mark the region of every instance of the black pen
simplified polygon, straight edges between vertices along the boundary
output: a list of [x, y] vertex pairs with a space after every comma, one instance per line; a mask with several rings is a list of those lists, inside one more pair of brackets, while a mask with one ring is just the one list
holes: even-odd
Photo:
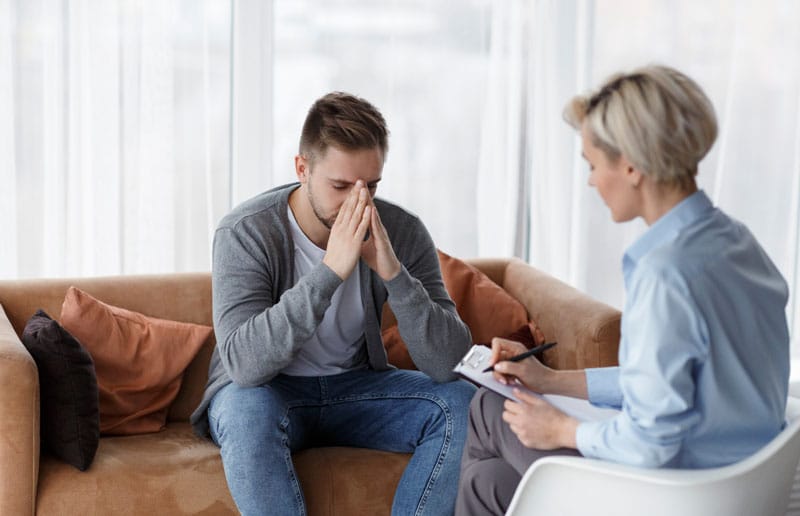
[[[539, 353], [551, 348], [557, 344], [556, 342], [552, 342], [537, 346], [527, 351], [503, 361], [516, 362], [520, 361], [537, 353]], [[489, 372], [494, 370], [494, 366], [490, 366], [482, 371], [484, 373]]]

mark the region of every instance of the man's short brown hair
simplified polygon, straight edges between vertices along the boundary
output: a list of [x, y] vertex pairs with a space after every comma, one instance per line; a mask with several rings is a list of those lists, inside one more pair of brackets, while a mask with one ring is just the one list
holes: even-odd
[[329, 146], [344, 150], [380, 149], [384, 160], [388, 151], [388, 131], [385, 120], [380, 112], [366, 100], [344, 92], [332, 92], [317, 100], [310, 108], [302, 129], [299, 148], [300, 154], [312, 161], [316, 158], [323, 156]]

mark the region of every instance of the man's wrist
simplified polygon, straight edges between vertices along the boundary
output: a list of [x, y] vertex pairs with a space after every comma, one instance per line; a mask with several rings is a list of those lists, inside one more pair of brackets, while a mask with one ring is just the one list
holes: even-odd
[[384, 282], [389, 282], [396, 278], [400, 274], [402, 267], [398, 261], [395, 268], [392, 268], [389, 272], [385, 274], [379, 273], [379, 275]]
[[347, 271], [346, 267], [342, 267], [341, 264], [335, 263], [337, 261], [331, 258], [326, 254], [323, 258], [322, 263], [326, 265], [330, 269], [344, 282], [352, 271]]

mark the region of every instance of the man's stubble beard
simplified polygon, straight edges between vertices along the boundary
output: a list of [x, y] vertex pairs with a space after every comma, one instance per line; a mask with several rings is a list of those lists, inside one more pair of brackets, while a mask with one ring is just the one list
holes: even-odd
[[325, 227], [331, 230], [334, 223], [338, 215], [338, 211], [332, 218], [326, 219], [319, 208], [315, 200], [312, 189], [310, 179], [307, 184], [308, 186], [308, 196], [309, 202], [316, 217]]

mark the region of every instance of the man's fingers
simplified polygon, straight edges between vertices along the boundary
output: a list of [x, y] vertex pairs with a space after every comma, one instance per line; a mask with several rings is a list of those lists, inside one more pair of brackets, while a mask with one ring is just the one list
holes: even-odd
[[355, 185], [350, 191], [339, 209], [334, 225], [342, 226], [354, 234], [360, 224], [364, 208], [367, 204], [367, 200], [368, 196], [361, 180], [358, 180]]
[[358, 199], [358, 195], [357, 188], [353, 188], [349, 193], [340, 207], [335, 222], [340, 224], [349, 225], [353, 212], [355, 206]]
[[366, 189], [359, 185], [360, 181], [359, 180], [354, 188], [358, 190], [356, 196], [356, 204], [352, 211], [350, 222], [351, 227], [354, 232], [358, 230], [362, 223], [367, 205], [367, 193]]
[[372, 227], [373, 233], [377, 233], [378, 236], [384, 240], [388, 240], [388, 236], [384, 227], [381, 220], [377, 210], [374, 206], [374, 202], [371, 202], [371, 206], [373, 207], [373, 214], [371, 223]]
[[355, 232], [356, 240], [363, 241], [367, 231], [370, 225], [371, 214], [374, 210], [369, 206], [364, 206], [361, 218]]

